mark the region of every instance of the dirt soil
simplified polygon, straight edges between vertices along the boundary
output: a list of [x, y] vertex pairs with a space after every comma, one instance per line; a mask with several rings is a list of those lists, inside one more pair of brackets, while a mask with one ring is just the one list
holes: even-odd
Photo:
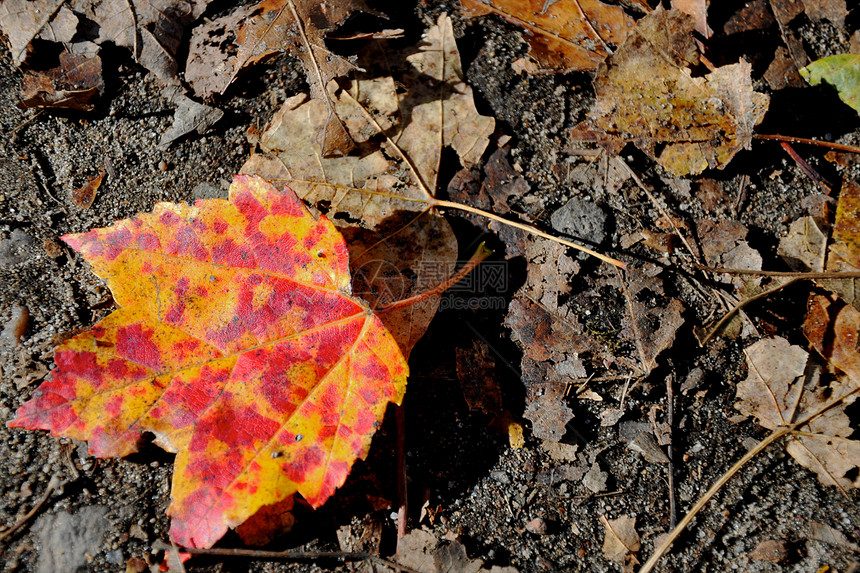
[[[513, 210], [549, 230], [553, 213], [575, 197], [600, 205], [609, 223], [603, 249], [626, 260], [652, 259], [679, 272], [665, 273], [665, 297], [683, 301], [685, 323], [651, 375], [626, 391], [622, 423], [602, 427], [600, 413], [619, 404], [625, 380], [601, 380], [589, 386], [606, 401], [567, 399], [575, 414], [564, 441], [579, 448], [574, 462], [605, 473], [606, 487], [597, 494], [569, 474], [571, 464], [531, 435], [523, 415], [525, 390], [518, 376], [522, 354], [504, 324], [507, 308], [441, 311], [413, 353], [407, 400], [407, 468], [411, 498], [410, 528], [426, 527], [440, 540], [458, 537], [472, 558], [526, 572], [619, 570], [603, 553], [605, 530], [600, 517], [635, 516], [642, 562], [671, 525], [666, 465], [649, 462], [628, 447], [622, 430], [655, 417], [666, 421], [666, 379], [675, 385], [673, 454], [678, 517], [766, 431], [734, 410], [735, 385], [747, 376], [743, 348], [756, 338], [718, 338], [702, 349], [691, 332], [717, 313], [713, 300], [704, 299], [686, 278], [691, 270], [682, 253], [666, 258], [641, 244], [621, 248], [622, 236], [654, 225], [661, 215], [630, 179], [617, 191], [606, 191], [601, 168], [585, 169], [589, 157], [570, 154], [566, 131], [584, 117], [594, 98], [589, 74], [525, 75], [511, 67], [528, 49], [519, 30], [493, 16], [464, 21], [455, 2], [401, 7], [388, 26], [404, 28], [411, 42], [444, 10], [452, 14], [468, 83], [473, 87], [479, 110], [500, 122], [499, 132], [510, 136], [508, 158], [529, 184], [526, 193], [510, 199]], [[130, 558], [154, 560], [153, 542], [166, 538], [172, 456], [150, 445], [126, 459], [93, 459], [82, 443], [4, 426], [52, 368], [52, 352], [58, 342], [107, 315], [113, 307], [109, 291], [83, 260], [61, 244], [58, 236], [104, 226], [149, 209], [157, 202], [221, 197], [251, 150], [245, 134], [251, 126], [262, 128], [284, 100], [306, 88], [297, 60], [287, 56], [249, 72], [217, 103], [227, 114], [209, 135], [184, 138], [163, 152], [155, 144], [170, 124], [172, 111], [154, 80], [121, 49], [106, 57], [107, 91], [94, 112], [86, 115], [18, 110], [20, 74], [2, 48], [0, 66], [0, 325], [8, 320], [16, 304], [29, 309], [29, 323], [21, 345], [3, 347], [0, 398], [0, 525], [12, 525], [35, 505], [55, 477], [64, 483], [22, 529], [0, 544], [1, 571], [60, 571], [67, 553], [81, 552], [84, 571], [125, 571]], [[731, 481], [686, 532], [657, 569], [663, 571], [854, 571], [858, 554], [810, 539], [810, 521], [825, 523], [857, 543], [860, 529], [858, 494], [824, 486], [777, 445], [756, 458]], [[774, 142], [756, 142], [724, 171], [705, 173], [725, 190], [722, 201], [708, 201], [695, 177], [691, 185], [672, 178], [632, 146], [621, 153], [666, 209], [684, 221], [735, 219], [750, 228], [749, 244], [764, 253], [764, 269], [785, 269], [774, 249], [790, 222], [804, 213], [801, 201], [821, 190]], [[267, 549], [339, 551], [338, 531], [381, 536], [382, 554], [394, 552], [395, 434], [391, 409], [367, 461], [358, 463], [344, 488], [318, 512], [299, 511], [297, 528], [274, 541]], [[860, 120], [828, 90], [807, 88], [774, 92], [769, 114], [757, 131], [860, 143]], [[455, 367], [458, 348], [469, 353], [479, 338], [490, 347], [506, 409], [526, 425], [525, 447], [513, 450], [487, 414], [469, 411]], [[753, 63], [757, 91], [772, 93], [762, 77], [781, 39], [777, 28], [737, 38], [717, 34], [710, 47], [715, 65], [734, 62], [741, 54]], [[754, 324], [767, 317], [759, 334], [783, 334], [798, 343], [806, 290], [798, 287], [747, 309]], [[289, 563], [203, 557], [188, 563], [188, 571], [353, 571], [365, 566], [326, 561]], [[625, 316], [616, 297], [579, 299], [575, 289], [566, 303], [606, 333], [607, 344]], [[796, 28], [812, 58], [848, 51], [848, 37], [828, 24], [803, 21]], [[448, 214], [467, 259], [477, 239], [487, 239], [505, 261], [505, 242], [480, 219]], [[106, 179], [90, 209], [75, 208], [70, 194], [97, 173], [108, 157], [117, 175]], [[805, 160], [827, 177], [858, 176], [856, 168], [834, 167], [815, 149], [798, 147]], [[508, 303], [525, 280], [526, 260], [512, 257], [508, 285], [499, 294]], [[764, 540], [783, 541], [788, 553], [781, 562], [750, 557], [751, 551]], [[710, 26], [717, 31], [744, 3], [731, 1], [712, 11]], [[595, 260], [578, 260], [583, 266], [574, 285], [584, 291], [601, 270]], [[241, 546], [232, 532], [219, 546]], [[442, 168], [450, 180], [457, 165]]]

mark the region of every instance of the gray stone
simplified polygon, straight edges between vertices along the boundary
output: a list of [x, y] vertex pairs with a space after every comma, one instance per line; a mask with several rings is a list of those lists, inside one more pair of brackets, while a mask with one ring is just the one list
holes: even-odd
[[65, 512], [43, 516], [34, 524], [34, 529], [38, 531], [41, 548], [39, 555], [37, 569], [38, 573], [73, 573], [87, 564], [87, 556], [96, 556], [109, 524], [106, 516], [108, 509], [103, 506], [90, 506], [80, 509], [75, 515]]
[[563, 206], [552, 214], [551, 219], [552, 226], [557, 232], [598, 245], [605, 241], [608, 229], [608, 215], [602, 208], [593, 202], [575, 196]]

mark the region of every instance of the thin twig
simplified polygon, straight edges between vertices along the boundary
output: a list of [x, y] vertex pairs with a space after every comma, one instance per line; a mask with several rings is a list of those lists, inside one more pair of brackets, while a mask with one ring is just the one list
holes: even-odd
[[747, 269], [721, 268], [709, 267], [704, 265], [694, 264], [699, 269], [719, 274], [742, 275], [749, 275], [769, 277], [775, 277], [794, 278], [802, 280], [860, 278], [860, 271], [840, 271], [820, 272], [770, 271]]
[[371, 553], [357, 552], [324, 551], [320, 552], [306, 551], [271, 551], [247, 549], [217, 548], [204, 549], [198, 548], [180, 548], [178, 550], [194, 555], [203, 555], [219, 557], [244, 557], [263, 560], [311, 561], [324, 560], [353, 561], [365, 561], [389, 567], [404, 573], [420, 573], [414, 569], [400, 564]]
[[748, 176], [745, 174], [740, 177], [740, 181], [738, 187], [738, 191], [736, 200], [733, 206], [733, 217], [737, 218], [741, 208], [745, 200], [746, 196], [746, 187], [748, 180]]
[[19, 124], [9, 131], [8, 134], [12, 136], [13, 139], [17, 137], [19, 132], [25, 127], [31, 123], [35, 120], [46, 111], [43, 107], [30, 117]]
[[675, 492], [673, 442], [674, 412], [674, 387], [675, 379], [673, 371], [666, 379], [667, 405], [668, 445], [667, 455], [669, 462], [667, 466], [668, 487], [669, 497], [670, 527], [674, 528], [677, 523], [677, 508]]
[[126, 1], [131, 18], [131, 26], [133, 33], [133, 57], [135, 62], [139, 62], [139, 55], [140, 57], [138, 42], [138, 27], [137, 16], [131, 0], [126, 0]]
[[397, 538], [398, 546], [400, 540], [406, 535], [407, 531], [408, 500], [407, 493], [407, 475], [405, 443], [406, 425], [405, 404], [401, 404], [396, 409], [395, 415], [397, 431], [396, 439], [397, 477], [398, 510], [397, 533]]
[[481, 262], [493, 253], [482, 242], [476, 251], [463, 267], [448, 279], [433, 288], [408, 298], [397, 301], [389, 305], [376, 309], [376, 314], [380, 314], [401, 308], [411, 306], [425, 300], [442, 293], [461, 280], [466, 276]]
[[678, 228], [669, 214], [659, 203], [656, 198], [644, 184], [635, 172], [620, 158], [614, 158], [617, 162], [628, 174], [632, 178], [636, 184], [646, 195], [655, 207], [671, 226], [674, 232], [679, 238], [689, 253], [697, 263], [699, 259], [692, 247]]
[[48, 501], [52, 492], [56, 489], [64, 485], [64, 484], [57, 475], [53, 475], [48, 484], [45, 491], [30, 511], [21, 518], [12, 526], [0, 534], [0, 542], [4, 541], [15, 532], [28, 522]]
[[774, 134], [753, 134], [753, 139], [776, 141], [817, 146], [842, 151], [854, 153], [860, 153], [860, 147], [824, 141], [797, 137]]
[[789, 143], [785, 142], [780, 142], [780, 144], [783, 149], [795, 162], [806, 175], [824, 188], [826, 194], [830, 194], [833, 186], [827, 181], [816, 171], [793, 149]]
[[757, 300], [768, 296], [790, 285], [802, 280], [802, 277], [798, 277], [789, 280], [739, 302], [721, 318], [701, 341], [701, 346], [705, 346], [725, 325], [735, 314], [751, 303]]

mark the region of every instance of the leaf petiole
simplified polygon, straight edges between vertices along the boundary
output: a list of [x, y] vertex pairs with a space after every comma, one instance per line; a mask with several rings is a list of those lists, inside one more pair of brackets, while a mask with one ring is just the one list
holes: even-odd
[[458, 271], [445, 281], [433, 288], [429, 290], [405, 299], [400, 300], [376, 310], [376, 314], [380, 314], [401, 308], [410, 306], [439, 295], [465, 277], [481, 262], [492, 255], [493, 251], [482, 242], [478, 247], [472, 256]]

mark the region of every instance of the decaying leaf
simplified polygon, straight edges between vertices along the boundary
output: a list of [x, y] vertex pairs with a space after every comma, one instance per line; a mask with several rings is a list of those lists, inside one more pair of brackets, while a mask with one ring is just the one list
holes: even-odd
[[21, 65], [27, 57], [30, 44], [51, 22], [63, 5], [65, 0], [6, 0], [0, 4], [0, 25], [8, 42], [13, 62], [17, 65]]
[[[776, 430], [790, 424], [802, 423], [788, 438], [786, 449], [798, 463], [815, 472], [822, 483], [839, 487], [844, 490], [860, 486], [860, 478], [856, 474], [860, 457], [860, 442], [848, 438], [853, 432], [844, 407], [852, 401], [859, 385], [850, 375], [834, 379], [828, 386], [813, 376], [807, 376], [808, 353], [799, 346], [793, 345], [783, 338], [770, 338], [758, 341], [745, 350], [749, 367], [748, 378], [738, 385], [736, 408], [745, 414], [755, 417], [759, 424], [771, 430]], [[860, 319], [860, 313], [849, 306], [852, 314], [846, 314], [832, 326], [828, 313], [829, 305], [823, 297], [814, 297], [804, 330], [812, 345], [824, 352], [823, 337], [833, 329], [839, 350], [849, 351], [844, 345], [855, 339]], [[824, 354], [839, 369], [844, 357]], [[860, 363], [854, 350], [854, 354], [853, 362]]]
[[471, 17], [493, 14], [526, 29], [528, 42], [531, 48], [530, 54], [537, 62], [536, 68], [530, 72], [547, 72], [591, 71], [611, 53], [606, 43], [619, 45], [624, 41], [633, 25], [633, 21], [621, 8], [605, 4], [598, 0], [560, 0], [550, 3], [543, 0], [462, 0], [464, 15]]
[[805, 216], [796, 220], [791, 224], [788, 234], [780, 240], [777, 252], [791, 268], [797, 271], [821, 271], [824, 265], [824, 255], [826, 251], [827, 236], [822, 229], [823, 225], [812, 216]]
[[83, 209], [88, 209], [92, 204], [95, 199], [98, 190], [106, 173], [105, 169], [101, 168], [96, 176], [92, 178], [86, 183], [74, 191], [71, 198], [73, 203], [76, 206]]
[[69, 46], [60, 53], [58, 66], [45, 71], [27, 72], [22, 81], [22, 100], [18, 105], [22, 108], [58, 108], [82, 111], [91, 111], [94, 106], [94, 100], [104, 92], [104, 82], [102, 76], [102, 63], [98, 53], [98, 46], [90, 42], [78, 42]]
[[[443, 14], [408, 57], [397, 61], [390, 52], [374, 52], [363, 65], [368, 71], [351, 80], [349, 89], [341, 89], [333, 82], [329, 84], [329, 95], [358, 149], [342, 157], [325, 157], [318, 137], [328, 122], [329, 110], [323, 101], [300, 96], [288, 99], [259, 140], [263, 154], [253, 155], [243, 167], [242, 173], [253, 173], [288, 184], [303, 199], [328, 214], [347, 236], [355, 277], [372, 279], [362, 287], [374, 302], [379, 295], [394, 292], [403, 298], [435, 287], [449, 277], [457, 260], [456, 240], [446, 219], [428, 210], [428, 200], [436, 189], [439, 166], [444, 146], [454, 148], [464, 165], [476, 164], [486, 148], [495, 121], [476, 112], [471, 90], [464, 82], [450, 18]], [[438, 306], [438, 296], [423, 303], [384, 314], [383, 318], [406, 354], [426, 329]], [[397, 74], [397, 80], [375, 69], [380, 65]], [[379, 140], [381, 130], [391, 139]]]
[[759, 543], [748, 555], [752, 559], [772, 562], [773, 563], [780, 563], [788, 560], [789, 553], [785, 540], [777, 539], [768, 539]]
[[331, 52], [325, 46], [324, 40], [326, 32], [338, 26], [353, 12], [366, 9], [362, 0], [342, 0], [335, 2], [319, 2], [315, 0], [265, 0], [257, 4], [240, 8], [232, 13], [196, 28], [192, 36], [185, 76], [197, 95], [205, 97], [224, 92], [237, 77], [248, 68], [281, 52], [290, 52], [302, 61], [312, 96], [325, 103], [327, 114], [323, 130], [318, 134], [323, 156], [341, 155], [349, 151], [354, 144], [335, 112], [326, 87], [333, 78], [344, 76], [357, 68], [350, 61]]
[[809, 534], [810, 538], [824, 543], [856, 552], [860, 552], [860, 545], [849, 540], [845, 534], [834, 528], [822, 523], [814, 521], [809, 521]]
[[811, 20], [828, 20], [836, 26], [840, 28], [845, 28], [845, 19], [848, 14], [848, 11], [845, 0], [802, 0], [803, 7], [806, 14]]
[[173, 480], [170, 535], [177, 544], [206, 548], [264, 507], [299, 493], [314, 507], [321, 505], [342, 484], [356, 459], [364, 458], [388, 403], [402, 401], [408, 366], [393, 337], [364, 302], [351, 294], [346, 244], [327, 218], [315, 219], [289, 188], [280, 193], [262, 179], [238, 175], [230, 190], [230, 200], [204, 200], [192, 205], [161, 203], [152, 212], [63, 240], [90, 260], [96, 273], [107, 280], [119, 308], [91, 329], [68, 340], [56, 350], [54, 374], [19, 411], [12, 427], [51, 430], [54, 434], [88, 441], [92, 455], [123, 456], [135, 451], [142, 432], [152, 432], [158, 445], [177, 453]]
[[185, 135], [194, 131], [201, 135], [205, 133], [225, 115], [222, 110], [196, 102], [187, 96], [176, 86], [166, 86], [164, 92], [168, 100], [176, 105], [173, 122], [170, 128], [162, 134], [158, 144], [159, 148], [166, 149], [174, 141]]
[[[823, 221], [810, 217], [802, 217], [793, 223], [787, 236], [781, 240], [778, 253], [793, 267], [800, 271], [819, 271], [823, 270], [835, 272], [860, 272], [860, 226], [858, 226], [858, 209], [860, 209], [860, 186], [854, 180], [846, 180], [843, 184], [838, 201], [832, 229], [832, 242], [828, 247]], [[815, 280], [819, 285], [838, 294], [847, 302], [860, 309], [860, 279], [852, 278], [822, 278]]]
[[707, 0], [672, 0], [671, 7], [691, 15], [695, 21], [695, 30], [705, 38], [709, 38], [713, 33], [707, 22]]
[[640, 564], [635, 555], [641, 547], [639, 536], [635, 529], [636, 518], [631, 516], [623, 516], [616, 519], [608, 520], [605, 515], [601, 515], [600, 519], [606, 529], [603, 547], [604, 556], [609, 560], [620, 564], [624, 572], [632, 572], [635, 565]]
[[201, 16], [211, 0], [102, 0], [98, 2], [75, 0], [70, 3], [74, 12], [94, 24], [97, 36], [91, 40], [98, 44], [111, 43], [132, 50], [135, 60], [152, 72], [162, 83], [179, 85], [177, 58], [185, 28]]
[[841, 54], [827, 57], [815, 61], [800, 70], [801, 76], [812, 85], [817, 86], [823, 81], [836, 89], [840, 99], [856, 111], [860, 112], [860, 54]]
[[[503, 567], [496, 565], [487, 568], [482, 561], [468, 558], [465, 546], [457, 539], [441, 542], [431, 533], [424, 529], [415, 529], [399, 540], [397, 551], [397, 563], [410, 568], [421, 573], [518, 573], [514, 567]], [[394, 571], [389, 568], [381, 568], [385, 571]]]
[[719, 68], [704, 77], [692, 77], [690, 67], [698, 63], [698, 55], [692, 33], [695, 21], [689, 15], [673, 10], [653, 13], [640, 20], [623, 45], [599, 67], [593, 83], [597, 98], [587, 120], [574, 128], [572, 135], [575, 139], [598, 141], [610, 152], [617, 153], [627, 142], [632, 142], [675, 175], [697, 174], [708, 168], [722, 168], [742, 149], [749, 146], [754, 128], [763, 118], [768, 106], [768, 96], [752, 91], [751, 66], [744, 62]]
[[502, 410], [502, 397], [501, 390], [495, 376], [495, 363], [488, 345], [482, 341], [474, 341], [471, 349], [456, 349], [456, 371], [464, 397], [470, 409], [474, 411], [480, 411], [490, 415], [499, 415]]
[[629, 278], [623, 286], [631, 320], [626, 321], [621, 333], [622, 336], [633, 341], [639, 354], [641, 375], [646, 375], [656, 368], [656, 358], [673, 343], [678, 329], [682, 324], [683, 304], [675, 298], [660, 300], [664, 296], [662, 280], [656, 277], [663, 270], [656, 265], [646, 264], [639, 268], [630, 269]]
[[526, 241], [526, 258], [529, 262], [526, 284], [518, 291], [510, 304], [505, 324], [511, 331], [511, 337], [522, 349], [521, 373], [526, 389], [526, 409], [523, 416], [532, 421], [532, 432], [538, 438], [558, 442], [565, 436], [567, 423], [573, 418], [573, 412], [565, 402], [566, 387], [572, 379], [585, 378], [588, 373], [578, 355], [590, 346], [590, 340], [581, 334], [582, 328], [575, 316], [567, 316], [563, 307], [558, 304], [559, 291], [566, 288], [568, 279], [578, 271], [578, 265], [564, 253], [564, 248], [554, 243]]

